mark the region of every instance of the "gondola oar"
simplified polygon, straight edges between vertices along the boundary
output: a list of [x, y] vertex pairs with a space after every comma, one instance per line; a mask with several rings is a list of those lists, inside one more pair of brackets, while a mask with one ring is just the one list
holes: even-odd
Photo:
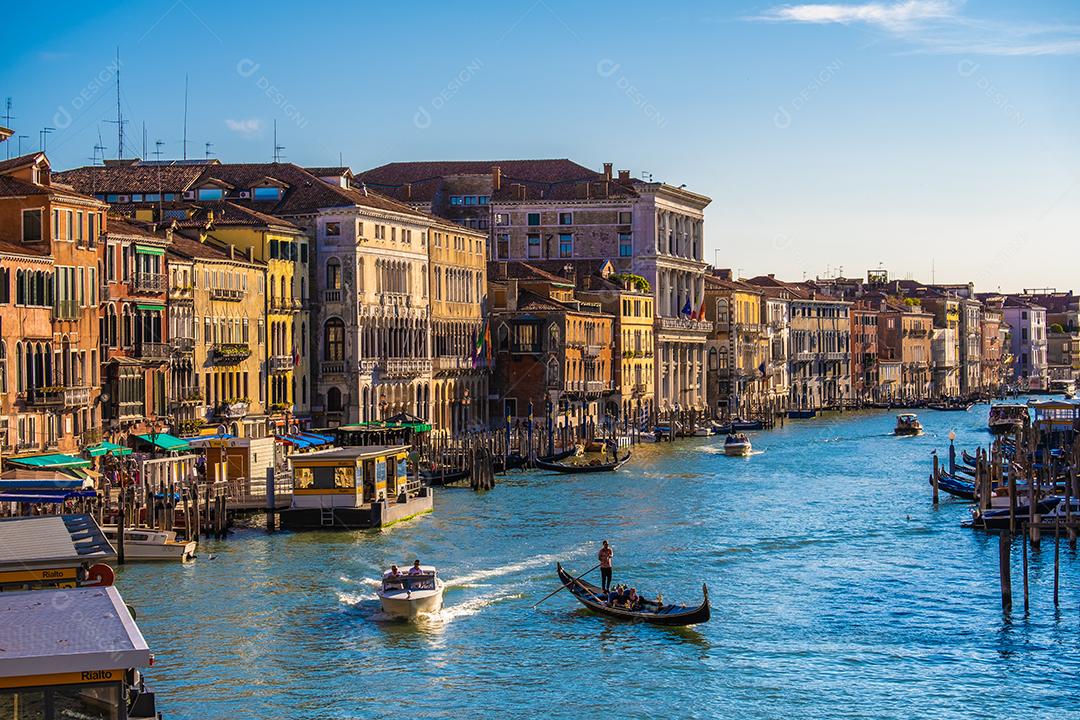
[[[530, 607], [534, 608], [554, 595], [566, 587], [565, 585], [561, 585], [560, 587]], [[600, 564], [597, 564], [596, 566], [578, 576], [578, 577], [573, 580], [579, 580], [586, 575], [590, 573], [600, 567]]]

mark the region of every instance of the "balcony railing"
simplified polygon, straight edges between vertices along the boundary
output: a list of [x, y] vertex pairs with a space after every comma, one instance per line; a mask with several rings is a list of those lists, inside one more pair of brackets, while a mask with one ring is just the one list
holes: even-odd
[[137, 342], [135, 352], [137, 356], [143, 359], [165, 359], [169, 357], [171, 349], [169, 344], [158, 342]]
[[240, 343], [219, 343], [212, 346], [213, 361], [217, 364], [227, 365], [239, 363], [251, 356], [252, 352], [250, 347], [246, 344]]
[[26, 391], [18, 394], [27, 406], [34, 407], [58, 407], [63, 405], [64, 399], [63, 388], [58, 386], [51, 386], [49, 387], [31, 387]]
[[139, 417], [145, 415], [145, 410], [144, 403], [140, 401], [121, 401], [118, 403], [119, 413], [122, 418], [135, 417]]
[[386, 305], [397, 306], [412, 307], [413, 301], [412, 296], [407, 294], [398, 293], [383, 292], [379, 294], [379, 301], [381, 305], [388, 306]]
[[383, 374], [387, 377], [412, 377], [431, 373], [432, 369], [432, 365], [431, 360], [410, 358], [386, 358], [381, 365]]
[[442, 356], [432, 358], [432, 367], [434, 371], [444, 371], [465, 370], [472, 369], [473, 365], [472, 358], [457, 356]]
[[300, 300], [275, 298], [270, 301], [269, 306], [270, 312], [278, 314], [289, 314], [297, 312], [301, 309], [301, 305]]
[[131, 284], [131, 288], [138, 292], [151, 292], [155, 293], [164, 292], [167, 288], [168, 284], [166, 275], [161, 273], [143, 272], [135, 272], [132, 277]]
[[202, 389], [197, 386], [189, 386], [187, 387], [175, 387], [171, 388], [170, 396], [170, 402], [177, 405], [190, 404], [196, 404], [203, 399]]
[[706, 320], [694, 320], [687, 318], [663, 317], [657, 319], [661, 330], [685, 330], [699, 332], [709, 332], [713, 330], [713, 322]]
[[244, 297], [244, 291], [239, 289], [223, 288], [210, 288], [209, 293], [211, 299], [214, 300], [239, 301]]
[[248, 414], [250, 403], [246, 401], [240, 401], [231, 403], [221, 403], [216, 406], [214, 410], [215, 416], [221, 419], [230, 420], [238, 419], [244, 417]]
[[598, 357], [606, 346], [592, 344], [594, 345], [585, 345], [582, 349], [583, 356], [588, 357]]
[[344, 374], [345, 370], [345, 363], [342, 361], [323, 361], [321, 364], [321, 372], [324, 374]]
[[286, 372], [293, 369], [294, 366], [292, 357], [288, 355], [276, 355], [269, 358], [270, 372]]
[[379, 367], [380, 361], [373, 359], [367, 359], [358, 361], [358, 371], [362, 374], [368, 375], [372, 374], [377, 367]]
[[331, 303], [337, 303], [342, 301], [342, 289], [330, 289], [324, 291], [324, 302]]
[[195, 351], [195, 339], [186, 337], [173, 337], [170, 342], [173, 352], [179, 354], [189, 354]]
[[90, 405], [90, 392], [91, 388], [87, 386], [81, 387], [65, 387], [63, 391], [63, 403], [65, 407], [74, 408], [86, 406]]

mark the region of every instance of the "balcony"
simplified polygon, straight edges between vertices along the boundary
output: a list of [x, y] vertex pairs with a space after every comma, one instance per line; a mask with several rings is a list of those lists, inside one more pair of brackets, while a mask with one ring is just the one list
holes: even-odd
[[135, 355], [141, 359], [152, 360], [160, 360], [167, 359], [171, 352], [171, 345], [160, 342], [136, 342]]
[[322, 374], [344, 374], [345, 370], [345, 363], [342, 361], [323, 361], [320, 367]]
[[586, 345], [582, 347], [582, 353], [584, 357], [599, 357], [603, 349], [607, 347], [603, 345]]
[[188, 387], [172, 387], [169, 397], [170, 402], [175, 405], [192, 405], [197, 404], [202, 401], [203, 397], [201, 388], [193, 385]]
[[664, 317], [657, 318], [659, 329], [665, 331], [681, 331], [704, 332], [711, 332], [715, 324], [707, 320], [692, 320], [688, 318]]
[[441, 372], [463, 370], [469, 370], [473, 368], [473, 363], [472, 358], [457, 356], [445, 356], [432, 358], [432, 367], [434, 371]]
[[23, 399], [24, 403], [27, 407], [41, 408], [56, 407], [61, 407], [64, 402], [64, 397], [63, 388], [59, 386], [49, 386], [47, 387], [31, 387], [26, 392], [19, 393], [19, 397]]
[[139, 418], [145, 415], [145, 409], [143, 401], [120, 401], [118, 404], [118, 409], [121, 419]]
[[324, 302], [329, 303], [340, 303], [342, 300], [342, 290], [338, 289], [324, 290]]
[[410, 294], [384, 292], [379, 294], [379, 303], [384, 306], [412, 307], [413, 300]]
[[629, 391], [632, 397], [637, 398], [643, 397], [647, 393], [649, 392], [647, 385], [639, 382], [633, 384], [629, 387]]
[[299, 312], [301, 308], [301, 304], [299, 300], [274, 298], [269, 302], [269, 312], [276, 314], [290, 314]]
[[237, 401], [230, 403], [221, 403], [214, 407], [214, 415], [218, 418], [224, 420], [235, 420], [245, 417], [248, 413], [250, 405], [249, 401]]
[[251, 356], [252, 352], [250, 348], [247, 344], [239, 343], [219, 343], [212, 346], [211, 350], [213, 362], [220, 365], [234, 365], [239, 363]]
[[243, 299], [244, 294], [243, 290], [227, 288], [210, 288], [209, 295], [211, 300], [215, 300], [232, 301], [237, 302]]
[[368, 359], [359, 361], [358, 368], [359, 373], [366, 375], [371, 375], [379, 365], [380, 361], [372, 359]]
[[73, 300], [57, 300], [54, 306], [52, 312], [54, 320], [78, 320], [80, 316], [80, 309], [77, 302]]
[[77, 386], [75, 387], [65, 387], [63, 390], [63, 405], [69, 408], [88, 407], [90, 403], [90, 392], [91, 388], [88, 386]]
[[290, 355], [276, 355], [270, 357], [268, 361], [270, 372], [286, 372], [292, 370], [294, 366], [293, 359]]
[[387, 358], [381, 363], [382, 373], [383, 377], [412, 377], [430, 374], [432, 370], [432, 364], [431, 360], [410, 358]]
[[178, 354], [190, 354], [194, 352], [195, 346], [195, 342], [194, 338], [180, 337], [173, 337], [170, 342], [173, 353]]
[[143, 293], [160, 293], [165, 292], [168, 286], [166, 275], [161, 273], [143, 272], [135, 272], [132, 276], [130, 286], [133, 291]]

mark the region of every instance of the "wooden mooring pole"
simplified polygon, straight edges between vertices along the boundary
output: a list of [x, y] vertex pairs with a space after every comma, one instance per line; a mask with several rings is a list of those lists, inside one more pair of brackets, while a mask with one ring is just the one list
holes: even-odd
[[1011, 538], [1007, 532], [1001, 531], [999, 534], [999, 568], [1002, 608], [1005, 613], [1011, 613], [1012, 609], [1012, 597], [1011, 580], [1010, 557]]

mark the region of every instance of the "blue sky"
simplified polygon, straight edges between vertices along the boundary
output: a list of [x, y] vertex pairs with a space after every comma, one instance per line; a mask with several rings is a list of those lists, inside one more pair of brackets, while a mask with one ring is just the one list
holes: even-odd
[[56, 168], [88, 164], [100, 136], [107, 157], [116, 157], [115, 52], [119, 46], [126, 156], [142, 154], [144, 122], [149, 156], [160, 139], [164, 158], [181, 155], [185, 75], [189, 78], [188, 155], [201, 158], [207, 141], [224, 161], [270, 160], [274, 119], [284, 159], [305, 165], [346, 163], [358, 170], [394, 160], [569, 157], [597, 169], [604, 161], [712, 196], [706, 224], [708, 258], [750, 274], [773, 272], [795, 280], [842, 269], [851, 276], [882, 264], [898, 277], [976, 282], [981, 288], [1074, 287], [1080, 219], [1080, 94], [1080, 2], [914, 0], [809, 4], [757, 2], [565, 2], [554, 0], [493, 3], [237, 3], [167, 0], [134, 4], [26, 3], [8, 9], [1, 31], [0, 104], [10, 95], [24, 151], [37, 148], [40, 128], [53, 126], [46, 148]]

